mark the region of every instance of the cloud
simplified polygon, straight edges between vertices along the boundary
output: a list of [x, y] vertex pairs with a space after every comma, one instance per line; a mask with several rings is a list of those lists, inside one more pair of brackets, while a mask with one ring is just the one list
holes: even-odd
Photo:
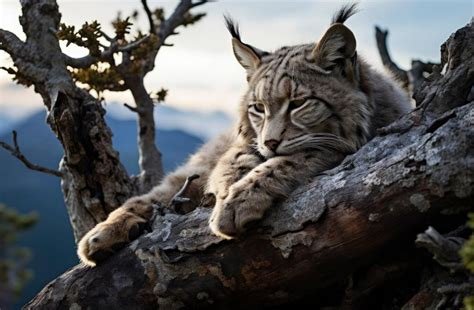
[[[149, 91], [155, 91], [163, 87], [170, 89], [168, 100], [175, 107], [206, 111], [218, 111], [235, 112], [246, 85], [244, 71], [234, 59], [228, 34], [223, 24], [222, 14], [231, 13], [241, 24], [243, 40], [266, 50], [274, 50], [284, 45], [313, 42], [319, 39], [328, 25], [331, 15], [346, 1], [276, 1], [272, 0], [250, 1], [236, 1], [229, 0], [210, 3], [197, 9], [208, 14], [200, 23], [190, 27], [179, 29], [180, 35], [171, 37], [167, 40], [175, 47], [164, 47], [158, 55], [155, 70], [147, 76], [145, 82]], [[361, 1], [361, 11], [347, 22], [356, 35], [359, 53], [378, 68], [382, 69], [374, 38], [374, 24], [390, 29], [389, 46], [392, 56], [403, 67], [408, 67], [412, 58], [435, 60], [439, 59], [439, 46], [453, 31], [469, 21], [472, 14], [473, 4], [469, 0], [435, 1], [418, 0], [414, 1]], [[139, 1], [87, 0], [58, 0], [64, 22], [78, 26], [84, 21], [101, 20], [104, 31], [111, 32], [110, 21], [116, 17], [118, 10], [124, 16], [141, 7]], [[6, 108], [27, 111], [41, 107], [41, 98], [30, 90], [21, 90], [12, 86], [6, 86], [9, 76], [0, 72], [1, 95], [0, 100], [0, 109]], [[0, 26], [21, 35], [21, 28], [18, 22], [20, 7], [16, 1], [2, 1]], [[107, 101], [133, 102], [130, 93], [105, 93]], [[165, 5], [165, 11], [170, 14], [178, 1], [150, 1], [150, 6]], [[85, 52], [82, 48], [67, 48], [66, 52], [76, 57], [83, 56]], [[142, 14], [137, 27], [147, 29], [146, 20]], [[12, 63], [6, 57], [0, 57], [0, 66]]]

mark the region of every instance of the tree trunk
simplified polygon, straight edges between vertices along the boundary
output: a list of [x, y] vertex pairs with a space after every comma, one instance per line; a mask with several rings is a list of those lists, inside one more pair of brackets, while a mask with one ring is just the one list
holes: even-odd
[[[262, 222], [239, 240], [225, 241], [211, 234], [207, 225], [210, 209], [199, 208], [187, 215], [167, 214], [156, 215], [152, 232], [142, 237], [102, 264], [93, 269], [77, 266], [50, 283], [27, 305], [25, 309], [74, 307], [79, 308], [99, 308], [154, 309], [159, 305], [166, 309], [189, 307], [241, 308], [251, 306], [310, 302], [315, 306], [355, 307], [363, 296], [371, 296], [370, 300], [380, 300], [376, 308], [383, 308], [384, 302], [393, 308], [395, 295], [403, 293], [406, 302], [416, 291], [405, 291], [407, 276], [415, 287], [420, 278], [423, 256], [412, 247], [415, 236], [430, 224], [450, 229], [464, 222], [463, 214], [473, 206], [474, 170], [474, 108], [473, 93], [474, 71], [474, 27], [471, 23], [451, 36], [442, 48], [442, 64], [447, 66], [445, 74], [432, 76], [415, 94], [419, 107], [393, 124], [380, 130], [380, 134], [355, 154], [346, 158], [343, 163], [296, 190], [285, 202], [273, 208]], [[385, 292], [384, 296], [370, 295], [378, 288], [395, 284], [404, 285]]]
[[154, 186], [160, 182], [163, 177], [163, 171], [162, 156], [155, 143], [155, 136], [156, 134], [154, 118], [154, 104], [152, 99], [145, 89], [143, 77], [135, 77], [134, 79], [126, 78], [125, 83], [131, 91], [136, 105], [135, 112], [137, 113], [138, 131], [137, 141], [138, 141], [140, 175], [138, 177], [138, 194], [143, 194], [149, 192]]
[[42, 97], [48, 111], [47, 122], [63, 146], [64, 154], [60, 167], [62, 174], [62, 187], [76, 242], [88, 231], [106, 218], [107, 214], [120, 205], [135, 192], [135, 188], [120, 161], [119, 156], [112, 146], [111, 132], [104, 120], [105, 111], [100, 102], [74, 84], [68, 71], [55, 33], [59, 28], [60, 16], [55, 0], [44, 0], [40, 1], [26, 0], [22, 2], [22, 14], [20, 20], [27, 39], [23, 42], [11, 32], [0, 30], [0, 47], [10, 54], [18, 71], [18, 76], [23, 76]]

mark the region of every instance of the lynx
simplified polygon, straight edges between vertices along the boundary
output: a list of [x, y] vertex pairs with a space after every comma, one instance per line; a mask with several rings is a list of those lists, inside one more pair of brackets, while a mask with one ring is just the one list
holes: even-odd
[[[356, 12], [355, 5], [345, 6], [336, 13], [329, 28], [317, 43], [283, 47], [273, 52], [266, 52], [243, 42], [236, 23], [226, 16], [226, 25], [232, 37], [232, 45], [235, 56], [246, 72], [248, 87], [240, 105], [238, 122], [234, 128], [206, 144], [182, 166], [168, 176], [147, 194], [129, 199], [104, 222], [97, 225], [79, 244], [80, 257], [87, 264], [92, 265], [106, 253], [113, 253], [113, 245], [129, 241], [128, 230], [141, 222], [129, 211], [131, 207], [137, 209], [156, 204], [168, 205], [189, 175], [197, 174], [201, 177], [193, 182], [186, 193], [193, 203], [182, 205], [181, 212], [189, 212], [205, 197], [214, 197], [213, 210], [209, 222], [210, 229], [217, 235], [228, 239], [235, 238], [245, 231], [248, 224], [262, 218], [267, 210], [289, 195], [295, 188], [323, 171], [335, 166], [348, 154], [353, 153], [373, 137], [377, 128], [385, 126], [410, 109], [409, 99], [395, 81], [374, 71], [366, 62], [357, 55], [355, 35], [343, 23]], [[126, 213], [128, 217], [117, 217], [117, 213]], [[115, 233], [116, 241], [110, 239]], [[138, 218], [149, 220], [148, 216]]]

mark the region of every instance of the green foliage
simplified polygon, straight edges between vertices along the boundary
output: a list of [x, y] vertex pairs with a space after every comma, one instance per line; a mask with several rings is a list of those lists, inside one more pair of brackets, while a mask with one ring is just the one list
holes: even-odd
[[474, 310], [474, 296], [469, 296], [464, 298], [464, 305], [466, 310]]
[[133, 24], [129, 21], [130, 17], [125, 18], [127, 19], [121, 19], [119, 16], [115, 21], [111, 22], [115, 30], [116, 38], [119, 40], [124, 40], [126, 35], [130, 33], [130, 28]]
[[[471, 234], [470, 238], [466, 241], [460, 252], [461, 257], [464, 264], [468, 270], [472, 273], [474, 273], [474, 234]], [[464, 305], [467, 310], [474, 310], [474, 296], [469, 296], [464, 299]], [[474, 213], [470, 213], [468, 216], [469, 218], [468, 222], [468, 226], [474, 231]]]
[[157, 21], [161, 22], [165, 20], [165, 12], [163, 8], [159, 7], [160, 8], [157, 8], [153, 11], [153, 15], [154, 17]]
[[27, 87], [31, 86], [33, 84], [31, 81], [31, 80], [24, 76], [17, 70], [11, 67], [5, 67], [1, 66], [0, 69], [4, 70], [5, 71], [9, 74], [13, 75], [13, 82], [14, 80], [17, 84], [26, 86]]
[[[88, 49], [90, 54], [99, 61], [87, 68], [68, 68], [74, 81], [86, 85], [89, 90], [94, 90], [99, 98], [104, 90], [117, 91], [127, 90], [123, 77], [132, 76], [143, 78], [154, 66], [154, 62], [160, 41], [159, 37], [153, 33], [148, 34], [148, 38], [140, 44], [130, 49], [125, 46], [144, 38], [146, 35], [139, 30], [134, 38], [129, 37], [132, 24], [129, 20], [138, 18], [138, 12], [134, 11], [132, 16], [123, 19], [120, 13], [112, 23], [115, 33], [115, 37], [110, 37], [101, 30], [101, 25], [96, 21], [84, 23], [79, 30], [72, 26], [61, 24], [57, 35], [58, 39], [66, 41], [67, 45], [74, 44]], [[180, 24], [186, 27], [195, 23], [202, 19], [207, 14], [203, 13], [194, 14], [186, 11]], [[163, 8], [159, 7], [152, 11], [150, 16], [158, 29], [165, 20], [165, 12]], [[151, 98], [157, 103], [164, 101], [167, 94], [167, 89], [161, 89]], [[116, 59], [111, 55], [122, 50], [122, 63], [116, 64]], [[23, 82], [20, 76], [16, 76], [18, 82]], [[100, 42], [108, 42], [108, 47]]]
[[152, 92], [151, 96], [154, 102], [159, 103], [165, 101], [166, 97], [168, 94], [168, 90], [163, 88], [162, 88], [157, 92], [153, 94]]
[[183, 15], [184, 20], [182, 24], [182, 25], [186, 27], [195, 23], [199, 21], [204, 17], [206, 16], [206, 13], [198, 13], [194, 14], [189, 12], [186, 12], [184, 16]]
[[60, 24], [60, 29], [57, 34], [58, 39], [67, 41], [67, 46], [73, 43], [79, 46], [87, 48], [92, 56], [99, 56], [101, 44], [99, 40], [102, 36], [101, 26], [96, 20], [91, 23], [85, 22], [80, 29], [75, 33], [75, 26], [68, 26], [63, 23]]
[[[471, 234], [470, 238], [467, 240], [460, 252], [463, 262], [467, 269], [471, 271], [471, 273], [474, 273], [474, 235]], [[474, 230], [474, 213], [470, 213], [469, 216], [468, 226], [472, 229]]]
[[33, 213], [32, 214], [22, 215], [15, 210], [0, 204], [0, 290], [3, 296], [11, 294], [18, 295], [21, 291], [24, 285], [32, 276], [32, 272], [26, 268], [26, 264], [29, 262], [31, 255], [30, 251], [26, 248], [14, 246], [17, 240], [17, 234], [32, 227], [37, 222], [37, 215]]
[[120, 75], [116, 71], [114, 67], [111, 67], [107, 64], [101, 64], [97, 65], [92, 65], [91, 67], [83, 69], [75, 69], [71, 71], [72, 76], [75, 81], [84, 84], [88, 85], [89, 89], [96, 91], [98, 97], [105, 90], [114, 90], [118, 91], [123, 90], [122, 88], [124, 83]]
[[[146, 60], [149, 54], [154, 52], [156, 51], [156, 47], [159, 41], [158, 37], [154, 34], [150, 34], [149, 39], [145, 42], [141, 44], [136, 48], [131, 51], [131, 55], [130, 59], [133, 61], [141, 61]], [[134, 41], [139, 40], [145, 37], [144, 33], [138, 32], [135, 38], [134, 37]]]

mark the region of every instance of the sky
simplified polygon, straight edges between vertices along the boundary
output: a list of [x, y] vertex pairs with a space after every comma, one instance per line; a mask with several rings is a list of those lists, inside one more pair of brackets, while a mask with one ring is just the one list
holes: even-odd
[[[224, 26], [222, 14], [229, 14], [241, 24], [242, 40], [263, 50], [271, 51], [286, 45], [315, 42], [325, 33], [332, 15], [345, 1], [252, 0], [220, 0], [197, 8], [194, 12], [206, 12], [207, 16], [196, 25], [178, 30], [181, 34], [169, 38], [166, 43], [173, 43], [174, 47], [163, 47], [157, 57], [155, 70], [146, 76], [145, 83], [148, 91], [156, 91], [163, 87], [169, 89], [166, 105], [180, 109], [206, 111], [223, 111], [231, 115], [235, 113], [246, 86], [245, 73], [233, 56], [230, 37]], [[383, 70], [376, 47], [374, 32], [375, 24], [389, 30], [388, 45], [393, 58], [402, 68], [408, 68], [411, 60], [416, 58], [427, 61], [438, 61], [440, 46], [452, 32], [468, 23], [473, 15], [473, 2], [469, 0], [408, 0], [396, 1], [375, 0], [371, 1], [360, 1], [360, 12], [345, 22], [356, 36], [359, 53], [378, 69]], [[137, 8], [141, 14], [133, 29], [147, 30], [146, 18], [142, 12], [140, 0], [58, 0], [63, 22], [78, 27], [85, 21], [99, 20], [106, 32], [113, 33], [110, 24], [120, 10], [122, 16], [130, 15]], [[0, 69], [0, 113], [13, 118], [22, 118], [43, 108], [41, 97], [29, 89], [14, 84], [7, 73]], [[0, 0], [0, 28], [9, 30], [24, 38], [18, 20], [21, 8], [18, 0]], [[127, 92], [115, 93], [105, 93], [106, 102], [133, 103], [131, 95]], [[171, 13], [178, 1], [149, 1], [150, 7], [163, 6], [167, 14]], [[63, 44], [64, 51], [71, 56], [77, 57], [84, 56], [88, 51], [75, 47], [66, 48]], [[11, 60], [7, 54], [0, 50], [0, 66], [11, 66]]]

